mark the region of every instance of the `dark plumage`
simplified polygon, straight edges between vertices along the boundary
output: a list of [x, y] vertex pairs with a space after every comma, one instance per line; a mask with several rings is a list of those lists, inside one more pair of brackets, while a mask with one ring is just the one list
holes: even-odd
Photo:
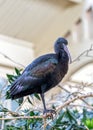
[[30, 65], [27, 66], [20, 77], [15, 81], [11, 87], [10, 91], [11, 97], [12, 99], [16, 99], [27, 95], [35, 93], [39, 93], [41, 96], [43, 102], [44, 108], [44, 113], [50, 112], [54, 112], [51, 110], [47, 110], [45, 105], [44, 94], [45, 92], [54, 87], [60, 82], [67, 72], [68, 68], [68, 64], [70, 57], [70, 55], [66, 46], [67, 46], [68, 43], [66, 39], [62, 38], [58, 38], [56, 42], [55, 43], [54, 47], [55, 53], [52, 53], [41, 56], [33, 61]]

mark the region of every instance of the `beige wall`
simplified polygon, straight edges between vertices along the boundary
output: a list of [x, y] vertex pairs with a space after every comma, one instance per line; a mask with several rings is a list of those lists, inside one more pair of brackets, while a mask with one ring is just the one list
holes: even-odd
[[21, 68], [25, 68], [22, 66], [25, 66], [31, 62], [33, 60], [34, 56], [33, 46], [32, 43], [21, 40], [16, 39], [8, 37], [2, 36], [1, 34], [0, 39], [0, 76], [5, 76], [6, 73], [13, 73], [14, 69], [14, 67]]
[[49, 52], [53, 50], [53, 44], [56, 38], [60, 36], [64, 36], [64, 35], [67, 31], [71, 29], [75, 21], [81, 16], [82, 4], [82, 3], [77, 4], [72, 2], [70, 2], [67, 0], [7, 0], [5, 1], [1, 0], [0, 3], [0, 33], [4, 35], [13, 37], [19, 39], [20, 39], [34, 43], [35, 48], [35, 56], [38, 56], [44, 53], [45, 53]]

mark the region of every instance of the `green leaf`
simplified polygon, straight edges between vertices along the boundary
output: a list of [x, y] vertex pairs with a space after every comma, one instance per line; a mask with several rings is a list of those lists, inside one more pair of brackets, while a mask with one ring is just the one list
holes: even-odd
[[3, 107], [0, 103], [0, 112], [3, 112]]
[[91, 124], [90, 119], [87, 119], [85, 122], [85, 123], [89, 128]]
[[11, 98], [10, 94], [10, 90], [8, 90], [5, 95], [6, 99], [10, 99]]
[[93, 117], [91, 120], [91, 126], [93, 129]]
[[17, 76], [21, 75], [21, 73], [22, 69], [19, 69], [15, 68], [15, 73], [16, 71]]
[[11, 83], [17, 78], [13, 75], [7, 74], [6, 75], [8, 79], [9, 83]]
[[14, 125], [14, 126], [19, 128], [25, 125], [26, 125], [26, 120], [25, 120], [19, 119], [21, 120], [17, 120], [15, 124]]
[[30, 97], [27, 98], [29, 103], [33, 105], [33, 104], [29, 98]]
[[73, 124], [72, 124], [68, 126], [69, 127], [65, 129], [67, 130], [71, 130]]
[[32, 110], [30, 113], [30, 116], [34, 116], [35, 114]]
[[65, 112], [61, 112], [58, 119], [56, 120], [56, 124], [59, 124], [64, 116], [65, 114]]
[[67, 113], [69, 120], [69, 121], [73, 122], [73, 121], [77, 123], [77, 121], [75, 117], [74, 113], [72, 113], [67, 107], [66, 111], [67, 109]]
[[16, 74], [15, 75], [7, 74], [6, 75], [10, 84], [14, 82], [21, 74], [22, 69], [18, 70], [20, 69], [15, 68], [15, 72]]
[[84, 123], [85, 123], [85, 124], [88, 128], [93, 129], [93, 119], [86, 119]]
[[0, 112], [8, 112], [8, 109], [4, 107], [2, 107], [4, 106], [0, 104]]
[[34, 95], [38, 100], [42, 100], [41, 99], [39, 95], [35, 93]]

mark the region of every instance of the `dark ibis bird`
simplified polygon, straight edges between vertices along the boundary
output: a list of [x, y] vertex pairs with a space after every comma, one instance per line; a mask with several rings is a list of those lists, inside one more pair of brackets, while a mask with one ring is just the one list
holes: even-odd
[[49, 110], [47, 109], [45, 104], [44, 93], [46, 92], [57, 85], [63, 78], [67, 72], [68, 70], [68, 65], [71, 60], [70, 54], [67, 47], [68, 41], [65, 39], [61, 37], [57, 39], [54, 45], [54, 47], [55, 53], [46, 54], [41, 56], [36, 59], [30, 64], [27, 66], [21, 75], [12, 85], [10, 89], [10, 94], [12, 99], [16, 99], [21, 97], [35, 93], [40, 94], [43, 103], [44, 109], [44, 113], [51, 113], [55, 112], [53, 110]]

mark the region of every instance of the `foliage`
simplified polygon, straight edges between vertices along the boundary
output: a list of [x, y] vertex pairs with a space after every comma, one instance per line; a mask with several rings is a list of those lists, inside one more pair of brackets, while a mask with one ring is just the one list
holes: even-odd
[[[7, 75], [8, 80], [10, 84], [8, 86], [8, 91], [6, 91], [6, 99], [10, 99], [10, 93], [9, 89], [10, 89], [12, 83], [21, 75], [22, 71], [22, 69], [19, 69], [15, 68], [15, 74], [14, 75], [8, 74]], [[40, 100], [40, 96], [38, 94], [34, 94], [35, 97]], [[20, 101], [23, 99], [21, 97], [19, 100], [19, 103], [20, 105]]]
[[[91, 111], [87, 111], [85, 108], [83, 111], [83, 117], [82, 122], [90, 129], [88, 130], [93, 130], [93, 112]], [[86, 113], [87, 113], [87, 114], [86, 115]]]
[[[33, 130], [33, 129], [37, 130], [35, 129], [39, 130], [42, 125], [42, 119], [38, 119], [40, 118], [36, 119], [20, 119], [13, 122], [13, 121], [9, 123], [8, 121], [8, 124], [6, 120], [6, 127], [5, 125], [6, 130]], [[28, 115], [33, 116], [37, 116], [40, 114], [32, 111], [28, 113], [30, 114]]]
[[67, 108], [65, 111], [61, 110], [58, 116], [54, 121], [50, 130], [86, 130], [86, 128], [83, 123], [84, 122], [79, 123], [80, 119], [79, 119], [82, 114], [80, 115], [81, 114], [77, 111], [73, 111], [75, 110], [71, 111], [71, 110]]
[[[54, 116], [53, 120], [50, 118], [46, 118], [46, 123], [45, 130], [89, 130], [87, 129], [92, 130], [93, 128], [93, 112], [86, 109], [82, 109], [82, 112], [76, 109], [74, 110], [69, 106], [66, 108], [61, 110]], [[33, 110], [30, 111], [29, 109], [22, 111], [24, 110], [19, 110], [19, 112], [17, 113], [11, 111], [6, 108], [1, 104], [0, 105], [0, 118], [6, 118], [6, 120], [4, 120], [4, 124], [1, 121], [0, 124], [4, 125], [5, 126], [3, 126], [5, 130], [41, 130], [43, 129], [45, 124], [44, 123], [44, 119], [42, 118], [27, 118], [29, 119], [22, 118], [22, 116], [24, 117], [26, 116], [31, 117], [36, 116], [40, 117], [41, 116], [41, 112]], [[6, 99], [10, 99], [10, 94], [9, 90], [11, 86], [11, 85], [15, 80], [16, 79], [21, 75], [22, 70], [15, 68], [15, 74], [13, 75], [7, 74], [7, 79], [8, 77], [9, 84], [7, 88], [8, 88], [6, 92]], [[15, 100], [18, 102], [19, 106], [21, 106], [23, 102], [22, 98], [18, 99], [20, 100]], [[14, 120], [7, 118], [10, 117], [20, 117], [21, 113], [22, 114], [21, 118]], [[40, 98], [38, 94], [34, 94], [35, 97], [39, 100], [40, 100]], [[33, 104], [29, 98], [28, 97], [28, 101], [32, 106]], [[11, 114], [11, 116], [6, 116], [9, 114]], [[54, 108], [56, 107], [54, 106], [53, 106]]]
[[18, 70], [20, 69], [15, 68], [15, 74], [14, 75], [8, 74], [6, 75], [9, 83], [8, 88], [8, 90], [6, 92], [6, 99], [10, 99], [10, 93], [9, 89], [10, 89], [12, 83], [21, 75], [22, 69]]
[[[87, 130], [87, 126], [90, 130], [90, 128], [93, 128], [92, 125], [93, 125], [91, 121], [91, 126], [88, 122], [89, 120], [93, 121], [93, 115], [91, 119], [90, 120], [90, 116], [87, 120], [85, 117], [89, 116], [89, 113], [92, 113], [86, 110], [86, 113], [82, 112], [83, 113], [80, 113], [76, 110], [72, 110], [71, 112], [71, 110], [67, 108], [68, 109], [62, 110], [61, 110], [58, 114], [53, 120], [49, 119], [47, 119], [47, 122], [50, 121], [47, 125], [45, 130]], [[32, 119], [19, 119], [14, 121], [8, 120], [5, 121], [5, 129], [8, 130], [42, 130], [43, 128], [43, 119], [41, 118], [34, 119], [34, 118]], [[23, 113], [26, 113], [24, 114], [29, 113], [26, 115], [31, 116], [39, 116], [40, 114], [39, 112], [31, 111], [28, 113], [27, 111]], [[2, 109], [2, 113], [3, 111], [5, 109]], [[85, 114], [87, 115], [84, 115]]]

